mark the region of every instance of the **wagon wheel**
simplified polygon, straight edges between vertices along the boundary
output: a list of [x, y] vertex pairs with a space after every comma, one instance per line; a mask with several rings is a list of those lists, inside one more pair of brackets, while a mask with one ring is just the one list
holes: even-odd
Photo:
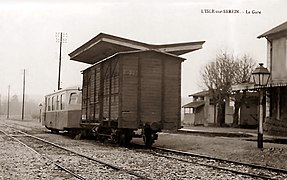
[[51, 132], [55, 134], [58, 134], [59, 132], [60, 131], [56, 129], [52, 129]]
[[99, 135], [97, 136], [99, 141], [102, 143], [106, 140], [106, 137], [102, 135]]
[[130, 134], [129, 133], [124, 131], [125, 132], [119, 132], [118, 137], [118, 144], [121, 146], [127, 147], [129, 144], [131, 140]]
[[95, 140], [99, 139], [99, 135], [98, 128], [92, 128], [91, 131], [91, 133]]
[[154, 134], [149, 130], [145, 130], [143, 136], [143, 140], [144, 142], [146, 147], [150, 148], [154, 142]]
[[118, 142], [120, 146], [126, 146], [126, 134], [124, 133], [119, 133], [119, 141]]

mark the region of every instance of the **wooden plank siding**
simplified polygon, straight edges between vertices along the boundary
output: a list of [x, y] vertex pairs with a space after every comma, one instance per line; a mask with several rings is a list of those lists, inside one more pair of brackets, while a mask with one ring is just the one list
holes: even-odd
[[146, 124], [150, 124], [156, 122], [164, 129], [176, 129], [180, 127], [181, 94], [181, 65], [182, 59], [180, 58], [153, 51], [142, 51], [133, 53], [121, 54], [114, 56], [83, 71], [83, 98], [82, 115], [86, 118], [85, 122], [109, 122], [106, 125], [110, 126], [112, 121], [116, 123], [118, 128], [125, 128], [136, 129], [141, 128]]
[[149, 57], [142, 61], [142, 65], [141, 92], [141, 105], [142, 109], [141, 114], [141, 121], [144, 123], [158, 122], [162, 121], [161, 117], [162, 113], [162, 80], [163, 82], [162, 75], [162, 67], [161, 69], [162, 64], [160, 59], [153, 57], [154, 58]]
[[122, 69], [122, 84], [121, 88], [122, 93], [121, 94], [122, 98], [121, 103], [121, 112], [120, 127], [132, 128], [136, 129], [138, 126], [138, 120], [137, 116], [138, 108], [137, 103], [138, 99], [137, 94], [138, 96], [138, 62], [136, 57], [130, 56], [123, 56], [125, 57], [121, 57]]
[[153, 122], [157, 122], [161, 124], [164, 129], [175, 129], [180, 127], [180, 116], [181, 98], [180, 100], [181, 92], [181, 61], [175, 58], [160, 54], [151, 52], [146, 52], [139, 54], [133, 54], [122, 56], [121, 60], [123, 68], [123, 75], [122, 104], [123, 108], [121, 112], [123, 112], [121, 120], [121, 127], [132, 127], [139, 128], [146, 124], [150, 124]]
[[[165, 125], [164, 129], [174, 129], [178, 127], [180, 127], [181, 111], [181, 65], [182, 64], [177, 61], [173, 60], [165, 60], [165, 88], [164, 93], [165, 99], [164, 103], [165, 111], [164, 110], [165, 117], [165, 121], [164, 125]], [[174, 125], [175, 120], [176, 119], [178, 120], [176, 125], [175, 123]]]
[[103, 63], [97, 64], [87, 69], [83, 73], [83, 97], [82, 114], [83, 116], [82, 121], [85, 122], [96, 123], [101, 122], [104, 120], [118, 120], [118, 105], [119, 107], [118, 99], [118, 95], [119, 87], [118, 89], [119, 79], [118, 65], [116, 61], [108, 61]]

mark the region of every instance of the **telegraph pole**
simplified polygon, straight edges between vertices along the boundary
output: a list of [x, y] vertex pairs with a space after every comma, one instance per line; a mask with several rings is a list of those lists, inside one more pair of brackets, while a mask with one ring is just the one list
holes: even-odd
[[8, 96], [7, 109], [7, 119], [9, 119], [9, 103], [10, 99], [9, 101], [10, 97], [10, 85], [8, 85]]
[[22, 107], [22, 120], [24, 120], [24, 109], [25, 101], [24, 103], [25, 97], [25, 70], [24, 68], [23, 82], [23, 94]]
[[65, 33], [59, 32], [61, 33], [56, 33], [56, 41], [59, 42], [60, 49], [59, 52], [59, 63], [58, 78], [58, 90], [62, 89], [61, 88], [60, 86], [61, 80], [61, 58], [62, 54], [61, 56], [62, 52], [62, 43], [66, 43], [67, 38], [67, 34]]

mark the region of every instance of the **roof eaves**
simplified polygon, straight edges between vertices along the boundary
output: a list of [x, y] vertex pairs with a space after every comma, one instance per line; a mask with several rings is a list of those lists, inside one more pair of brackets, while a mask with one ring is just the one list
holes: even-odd
[[103, 33], [101, 33], [99, 34], [72, 52], [68, 55], [72, 58], [88, 50], [92, 47], [100, 42], [106, 42], [115, 44], [136, 49], [144, 50], [148, 49], [147, 46], [151, 46], [150, 45], [140, 42], [128, 39], [115, 36]]
[[181, 57], [167, 52], [156, 49], [150, 49], [150, 51], [152, 51], [164, 54], [170, 56], [177, 58], [183, 59], [181, 60], [183, 61], [187, 59], [182, 57]]
[[204, 90], [190, 95], [189, 96], [189, 97], [193, 96], [194, 97], [205, 96], [210, 94], [210, 91], [208, 90]]
[[258, 38], [266, 37], [272, 35], [282, 32], [287, 31], [287, 21], [279, 25], [264, 33], [257, 37]]
[[180, 59], [183, 61], [186, 60], [185, 58], [181, 57], [171, 54], [164, 52], [162, 52], [157, 50], [151, 49], [147, 49], [149, 50], [136, 50], [132, 51], [120, 52], [114, 54], [95, 63], [93, 64], [89, 67], [84, 70], [82, 71], [84, 71], [91, 68], [92, 67], [97, 64], [101, 63], [110, 59], [119, 55], [127, 54], [138, 53], [142, 52], [151, 51], [167, 55], [168, 56], [169, 56]]
[[152, 45], [154, 49], [159, 49], [157, 50], [169, 52], [183, 50], [191, 50], [191, 51], [195, 50], [202, 49], [202, 45], [206, 42], [204, 41], [198, 41], [196, 42], [192, 42], [180, 43], [168, 44], [156, 45]]
[[188, 103], [181, 107], [184, 108], [197, 108], [206, 104], [205, 103], [204, 101], [195, 101]]

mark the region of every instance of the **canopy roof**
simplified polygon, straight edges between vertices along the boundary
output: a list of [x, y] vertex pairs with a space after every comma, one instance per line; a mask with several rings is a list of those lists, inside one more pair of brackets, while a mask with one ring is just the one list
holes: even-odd
[[207, 96], [211, 93], [210, 92], [209, 90], [203, 90], [205, 91], [201, 91], [194, 94], [189, 95], [189, 97], [193, 96], [194, 97], [200, 97]]
[[205, 103], [204, 101], [193, 101], [195, 102], [191, 102], [181, 107], [186, 108], [197, 108], [206, 104]]
[[260, 89], [270, 88], [275, 87], [287, 87], [287, 80], [281, 80], [279, 81], [273, 80], [270, 82], [265, 86], [257, 86], [253, 83], [247, 83], [237, 84], [232, 86], [232, 91], [239, 91], [248, 90], [252, 91]]
[[[149, 52], [158, 53], [162, 55], [168, 56], [169, 57], [178, 59], [182, 61], [186, 60], [185, 58], [181, 57], [171, 54], [163, 52], [162, 52], [152, 49], [148, 50], [140, 50], [132, 51], [122, 52], [116, 53], [110, 56], [95, 63], [93, 64], [95, 65], [99, 63], [101, 63], [108, 60], [113, 58], [116, 57], [123, 55], [136, 54], [145, 53]], [[88, 67], [88, 68], [83, 71], [85, 71], [93, 67], [94, 66], [92, 66]]]
[[104, 59], [117, 53], [124, 52], [140, 50], [144, 51], [145, 50], [156, 50], [162, 52], [167, 53], [178, 56], [183, 54], [197, 50], [202, 48], [202, 46], [205, 41], [192, 42], [180, 43], [170, 44], [156, 45], [148, 44], [136, 41], [115, 36], [107, 34], [101, 33], [69, 54], [71, 60], [73, 60], [90, 64], [93, 64]]
[[287, 35], [287, 21], [275, 27], [259, 36], [256, 38], [260, 38], [264, 37], [269, 38], [270, 36], [274, 36], [279, 34], [286, 35]]

